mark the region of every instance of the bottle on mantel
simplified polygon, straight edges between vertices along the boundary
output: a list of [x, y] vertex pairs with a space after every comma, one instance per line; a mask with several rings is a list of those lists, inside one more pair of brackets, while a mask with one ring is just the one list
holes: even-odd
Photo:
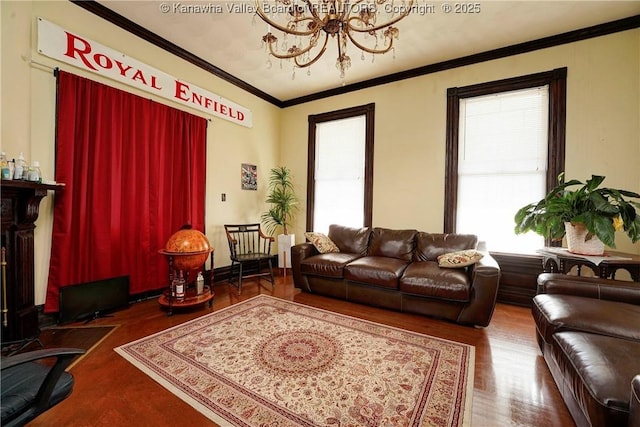
[[7, 161], [6, 154], [5, 152], [1, 152], [0, 155], [0, 174], [2, 179], [11, 179], [10, 173], [9, 162]]
[[23, 152], [20, 152], [18, 159], [15, 162], [14, 175], [14, 179], [19, 180], [25, 179], [26, 177], [25, 173], [26, 167], [26, 163]]
[[26, 175], [26, 180], [33, 182], [38, 182], [38, 183], [42, 181], [41, 175], [41, 171], [39, 161], [33, 161], [32, 165], [28, 168], [27, 177]]

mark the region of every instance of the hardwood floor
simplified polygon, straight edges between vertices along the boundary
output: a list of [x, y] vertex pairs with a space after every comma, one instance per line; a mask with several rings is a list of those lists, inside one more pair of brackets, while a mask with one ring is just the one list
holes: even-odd
[[[535, 338], [534, 327], [529, 308], [498, 304], [491, 323], [487, 328], [471, 328], [416, 315], [405, 314], [299, 292], [293, 288], [291, 277], [279, 278], [274, 293], [250, 280], [244, 283], [242, 295], [238, 296], [234, 288], [221, 283], [215, 286], [216, 296], [213, 307], [214, 311], [262, 293], [291, 300], [304, 304], [430, 335], [474, 345], [476, 350], [475, 381], [473, 398], [472, 425], [476, 427], [525, 426], [575, 426], [541, 356]], [[71, 369], [76, 381], [73, 395], [29, 424], [31, 426], [164, 426], [212, 426], [216, 425], [187, 404], [173, 395], [114, 352], [113, 348], [210, 312], [207, 306], [190, 311], [176, 312], [170, 317], [160, 308], [157, 299], [132, 304], [129, 308], [116, 313], [114, 317], [97, 319], [92, 325], [119, 325], [106, 339]]]

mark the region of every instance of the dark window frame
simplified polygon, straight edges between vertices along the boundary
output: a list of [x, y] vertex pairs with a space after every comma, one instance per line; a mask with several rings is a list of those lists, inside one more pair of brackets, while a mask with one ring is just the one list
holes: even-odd
[[548, 151], [546, 184], [547, 192], [557, 185], [557, 176], [564, 171], [565, 163], [566, 102], [566, 90], [567, 68], [565, 67], [545, 72], [462, 87], [448, 88], [447, 96], [446, 151], [444, 233], [456, 233], [458, 177], [459, 110], [460, 99], [549, 85]]
[[344, 109], [325, 113], [308, 116], [308, 155], [307, 178], [307, 206], [306, 231], [313, 231], [315, 183], [316, 128], [318, 123], [339, 120], [364, 115], [366, 124], [365, 135], [365, 166], [364, 189], [364, 226], [372, 227], [373, 188], [373, 165], [374, 143], [375, 111], [375, 103], [368, 104]]

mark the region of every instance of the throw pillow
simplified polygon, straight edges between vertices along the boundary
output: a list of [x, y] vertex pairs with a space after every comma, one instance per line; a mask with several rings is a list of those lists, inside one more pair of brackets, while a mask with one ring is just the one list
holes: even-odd
[[305, 232], [304, 235], [314, 246], [320, 253], [331, 253], [340, 252], [339, 248], [336, 245], [329, 237], [322, 233], [310, 232]]
[[448, 268], [456, 268], [465, 267], [474, 264], [482, 258], [483, 254], [475, 250], [461, 250], [463, 251], [458, 251], [444, 254], [437, 257], [439, 267]]

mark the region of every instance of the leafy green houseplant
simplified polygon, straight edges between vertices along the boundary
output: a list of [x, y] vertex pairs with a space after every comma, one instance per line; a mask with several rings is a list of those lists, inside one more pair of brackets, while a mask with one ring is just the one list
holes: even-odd
[[268, 233], [272, 234], [276, 231], [278, 227], [282, 227], [283, 234], [288, 235], [288, 228], [297, 209], [297, 198], [294, 191], [291, 173], [287, 167], [282, 166], [271, 169], [269, 180], [269, 190], [266, 202], [271, 205], [268, 211], [263, 213], [261, 218]]
[[297, 198], [294, 191], [291, 172], [286, 166], [272, 168], [269, 179], [269, 190], [266, 202], [270, 204], [269, 210], [263, 213], [261, 217], [266, 229], [269, 234], [274, 234], [277, 229], [281, 226], [283, 234], [278, 235], [278, 251], [281, 256], [278, 257], [278, 264], [280, 268], [287, 268], [291, 267], [291, 248], [295, 243], [295, 235], [288, 232], [289, 227], [297, 210]]
[[561, 240], [565, 234], [565, 223], [578, 224], [584, 224], [588, 233], [587, 239], [596, 236], [601, 242], [610, 247], [615, 248], [615, 232], [624, 230], [634, 244], [640, 239], [640, 217], [635, 210], [640, 207], [640, 203], [627, 199], [640, 199], [640, 194], [630, 191], [599, 187], [606, 177], [594, 175], [584, 183], [574, 179], [564, 183], [564, 172], [558, 178], [558, 185], [554, 188], [541, 200], [536, 203], [529, 204], [518, 210], [515, 216], [515, 233], [519, 234], [531, 231], [553, 240]]

